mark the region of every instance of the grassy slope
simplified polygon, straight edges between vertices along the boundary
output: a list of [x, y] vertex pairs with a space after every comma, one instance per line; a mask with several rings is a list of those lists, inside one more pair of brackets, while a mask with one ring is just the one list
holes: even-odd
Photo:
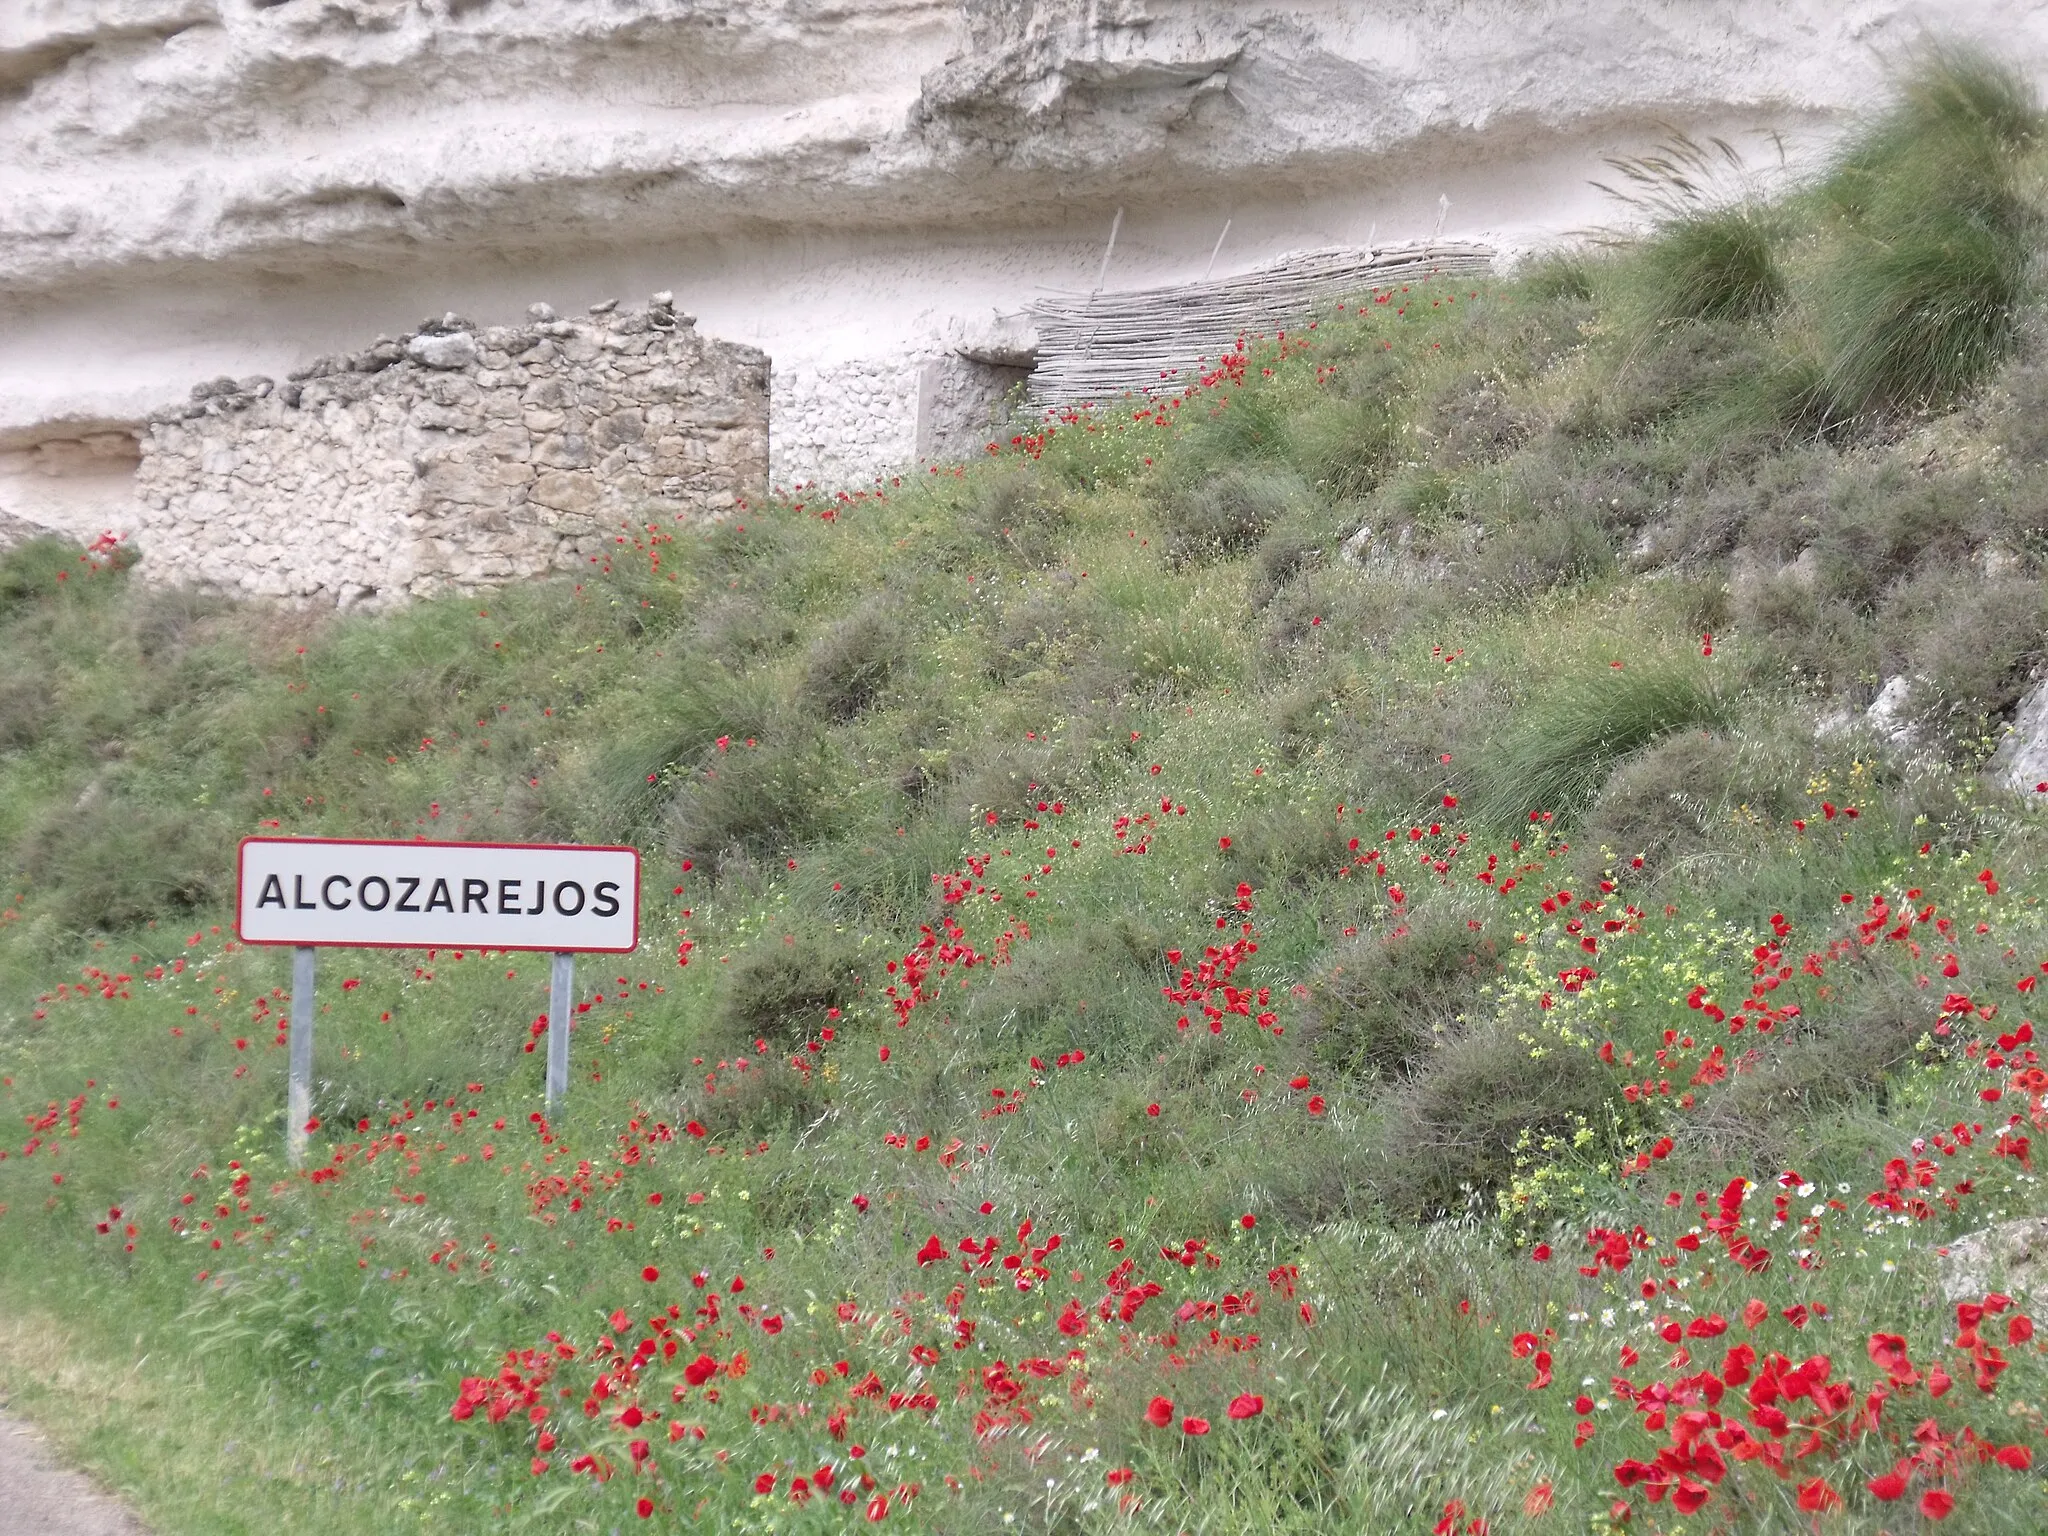
[[[0, 1293], [17, 1325], [0, 1343], [10, 1388], [169, 1531], [225, 1531], [282, 1513], [306, 1529], [826, 1529], [879, 1517], [929, 1529], [1423, 1530], [1601, 1528], [1626, 1498], [1631, 1530], [1803, 1529], [1815, 1475], [1849, 1501], [1829, 1528], [1913, 1530], [1923, 1491], [1949, 1490], [1972, 1531], [2036, 1531], [2048, 1516], [2031, 1475], [1930, 1450], [1903, 1503], [1868, 1492], [1923, 1417], [2006, 1444], [2039, 1442], [2048, 1366], [2017, 1342], [1996, 1395], [1980, 1395], [1936, 1296], [1934, 1243], [2044, 1202], [1998, 1125], [2030, 1104], [2019, 986], [2044, 955], [2039, 832], [1974, 771], [2040, 658], [2045, 478], [2034, 364], [1845, 395], [1821, 341], [1879, 198], [1850, 215], [1814, 197], [1773, 214], [1783, 277], [1760, 281], [1758, 243], [1696, 238], [1482, 289], [1428, 283], [1371, 298], [1147, 415], [1070, 421], [971, 468], [691, 533], [636, 527], [586, 577], [350, 619], [248, 611], [30, 547], [0, 566], [0, 837], [21, 873], [0, 920], [0, 1099], [29, 1126], [0, 1165]], [[529, 956], [329, 954], [322, 963], [316, 1183], [280, 1169], [285, 961], [222, 933], [233, 838], [261, 831], [637, 841], [652, 867], [640, 954], [587, 964], [567, 1121], [537, 1125], [545, 967]], [[1897, 1332], [1963, 1383], [1935, 1404], [1914, 1385], [1869, 1425], [1805, 1397], [1821, 1438], [1781, 1476], [1727, 1438], [1728, 1470], [1652, 1498], [1613, 1470], [1671, 1445], [1675, 1428], [1610, 1384], [1665, 1382], [1693, 1406], [1738, 1339], [1871, 1387], [1870, 1332]], [[1916, 676], [1917, 755], [1811, 725], [1899, 670]], [[1887, 1163], [1960, 1124], [1887, 1218]], [[1732, 250], [1733, 316], [1696, 263]], [[1689, 316], [1650, 302], [1686, 261]]]

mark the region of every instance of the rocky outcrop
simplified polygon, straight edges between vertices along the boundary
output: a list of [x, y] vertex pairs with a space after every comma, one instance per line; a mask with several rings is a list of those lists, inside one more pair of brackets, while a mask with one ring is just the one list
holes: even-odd
[[[867, 377], [880, 419], [849, 411], [776, 432], [774, 479], [866, 478], [945, 438], [940, 400], [1000, 392], [973, 371], [970, 340], [1047, 289], [1135, 288], [1240, 272], [1283, 251], [1454, 236], [1513, 247], [1614, 216], [1588, 185], [1606, 153], [1640, 151], [1671, 126], [1734, 136], [1762, 170], [1777, 163], [1760, 130], [1782, 130], [1795, 164], [1880, 93], [1886, 62], [1932, 31], [1978, 36], [2033, 70], [2048, 59], [2048, 10], [2020, 0], [1551, 0], [866, 0], [11, 0], [0, 8], [0, 446], [136, 423], [203, 376], [275, 376], [431, 309], [512, 325], [535, 292], [579, 300], [671, 287], [709, 330], [773, 354], [775, 414], [830, 397], [827, 378]], [[0, 469], [0, 507], [48, 488]], [[1105, 238], [1120, 207], [1122, 232], [1106, 265]]]
[[1949, 1243], [1938, 1255], [1940, 1282], [1944, 1298], [1951, 1302], [1980, 1300], [1992, 1290], [2019, 1297], [2038, 1296], [2048, 1290], [2048, 1218], [2020, 1218], [1980, 1230]]
[[319, 358], [278, 385], [263, 375], [198, 384], [187, 402], [150, 418], [136, 477], [146, 575], [270, 597], [353, 605], [478, 586], [603, 561], [621, 530], [717, 515], [766, 490], [767, 359], [756, 350], [702, 339], [666, 292], [645, 309], [603, 307], [587, 321], [569, 321], [536, 304], [525, 326], [478, 328], [454, 313], [349, 356]]
[[2048, 683], [2037, 683], [2021, 700], [2007, 733], [1987, 766], [1993, 775], [2007, 788], [2024, 798], [2024, 803], [2036, 807], [2048, 806]]

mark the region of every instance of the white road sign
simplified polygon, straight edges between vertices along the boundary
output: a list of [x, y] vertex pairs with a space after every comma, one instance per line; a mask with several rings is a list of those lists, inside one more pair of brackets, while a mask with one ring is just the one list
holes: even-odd
[[245, 943], [307, 946], [476, 948], [568, 952], [630, 952], [638, 943], [639, 851], [621, 847], [269, 838], [248, 838], [240, 845], [237, 932]]

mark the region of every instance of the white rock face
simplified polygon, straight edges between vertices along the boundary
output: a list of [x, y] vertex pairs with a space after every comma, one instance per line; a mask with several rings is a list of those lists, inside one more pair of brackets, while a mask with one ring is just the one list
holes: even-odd
[[1994, 754], [1989, 767], [1998, 780], [2034, 807], [2048, 802], [2048, 794], [2038, 787], [2048, 783], [2048, 684], [2037, 684], [2021, 700], [2009, 733]]
[[1881, 93], [1886, 64], [1929, 32], [1978, 38], [2038, 74], [2048, 60], [2048, 7], [2014, 0], [833, 0], [0, 0], [0, 511], [92, 529], [122, 516], [124, 485], [95, 444], [212, 376], [274, 375], [453, 307], [485, 324], [514, 324], [537, 295], [575, 304], [668, 288], [710, 334], [764, 348], [774, 359], [776, 481], [861, 479], [976, 435], [990, 381], [960, 370], [960, 354], [1045, 287], [1093, 287], [1115, 209], [1126, 210], [1105, 283], [1117, 288], [1239, 270], [1285, 249], [1460, 234], [1510, 246], [1615, 217], [1588, 185], [1604, 154], [1645, 149], [1669, 125], [1736, 136], [1766, 166], [1760, 130], [1784, 131], [1797, 164]]

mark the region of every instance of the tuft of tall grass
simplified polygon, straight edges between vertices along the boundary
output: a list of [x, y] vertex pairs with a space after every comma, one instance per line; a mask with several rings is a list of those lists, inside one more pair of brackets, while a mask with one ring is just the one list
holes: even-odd
[[[1598, 184], [1617, 200], [1650, 217], [1653, 231], [1628, 267], [1645, 317], [1653, 326], [1688, 321], [1748, 321], [1769, 316], [1783, 304], [1788, 288], [1775, 251], [1783, 232], [1778, 214], [1761, 196], [1739, 150], [1719, 137], [1703, 144], [1680, 132], [1646, 155], [1608, 160], [1628, 185], [1619, 189]], [[1730, 178], [1737, 184], [1732, 198], [1726, 193]]]
[[1695, 321], [1744, 321], [1764, 318], [1778, 309], [1786, 297], [1787, 283], [1774, 251], [1774, 232], [1760, 207], [1745, 203], [1691, 213], [1667, 223], [1644, 251], [1644, 277], [1652, 295], [1652, 314], [1660, 322]]
[[1826, 406], [1837, 417], [1947, 403], [1981, 381], [2011, 351], [2028, 286], [2038, 216], [2020, 192], [2019, 161], [2039, 140], [2044, 121], [2032, 88], [2016, 71], [1972, 50], [1942, 49], [1928, 53], [1904, 82], [1896, 105], [1851, 144], [1822, 188], [1822, 197], [1842, 221], [1843, 237], [1817, 277], [1811, 299], [1828, 354], [1820, 385]]
[[1541, 812], [1571, 818], [1593, 803], [1617, 762], [1671, 732], [1688, 727], [1726, 725], [1732, 706], [1707, 666], [1699, 661], [1655, 659], [1571, 677], [1524, 704], [1506, 733], [1480, 761], [1480, 815], [1499, 823], [1516, 823]]

